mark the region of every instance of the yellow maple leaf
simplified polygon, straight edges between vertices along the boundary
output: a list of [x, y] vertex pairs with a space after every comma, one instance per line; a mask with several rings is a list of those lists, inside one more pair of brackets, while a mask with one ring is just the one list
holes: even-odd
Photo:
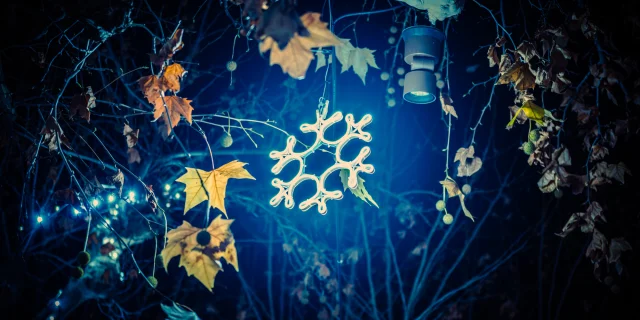
[[356, 188], [352, 189], [348, 187], [349, 170], [342, 169], [339, 175], [345, 191], [348, 189], [357, 197], [364, 201], [366, 203], [371, 205], [372, 204], [379, 208], [378, 204], [373, 199], [364, 186], [365, 180], [358, 175], [358, 182]]
[[515, 113], [511, 120], [507, 125], [507, 129], [508, 128], [512, 127], [515, 122], [520, 114], [520, 113], [524, 113], [527, 118], [534, 121], [540, 125], [544, 125], [544, 116], [549, 113], [544, 109], [537, 105], [531, 100], [527, 100]]
[[[230, 224], [235, 220], [222, 219], [222, 215], [218, 215], [205, 230], [192, 226], [188, 221], [183, 221], [182, 225], [175, 229], [171, 230], [167, 233], [167, 243], [161, 254], [164, 267], [167, 271], [170, 260], [179, 255], [180, 259], [179, 267], [184, 267], [189, 276], [193, 276], [203, 283], [210, 291], [214, 286], [214, 279], [218, 272], [222, 270], [222, 265], [219, 259], [224, 258], [227, 263], [233, 266], [237, 272], [239, 269], [234, 237], [230, 229]], [[201, 245], [197, 241], [198, 233], [205, 231], [211, 236], [209, 244]]]
[[263, 39], [259, 47], [261, 54], [271, 50], [270, 57], [270, 65], [276, 64], [280, 65], [284, 73], [288, 73], [292, 78], [303, 79], [309, 66], [314, 57], [310, 50], [311, 48], [332, 46], [341, 44], [337, 37], [327, 29], [327, 23], [322, 22], [319, 18], [321, 14], [317, 13], [309, 12], [300, 17], [303, 24], [309, 32], [309, 36], [303, 37], [295, 33], [293, 37], [284, 49], [280, 50], [277, 43], [270, 36]]
[[[156, 120], [162, 116], [164, 124], [161, 130], [162, 137], [166, 139], [170, 135], [172, 128], [176, 127], [182, 115], [190, 125], [192, 122], [192, 112], [194, 109], [191, 105], [191, 100], [175, 96], [164, 96], [156, 99], [154, 103], [154, 120]], [[168, 110], [169, 117], [167, 114]]]
[[464, 201], [464, 195], [454, 180], [450, 178], [448, 178], [440, 182], [446, 190], [449, 198], [459, 197], [462, 209], [466, 217], [470, 218], [473, 221], [475, 221], [474, 218], [470, 212], [466, 207]]
[[187, 72], [180, 64], [174, 63], [166, 67], [166, 68], [162, 77], [162, 83], [166, 88], [175, 92], [176, 94], [180, 89], [180, 81], [184, 76]]
[[224, 201], [227, 183], [229, 178], [242, 179], [255, 179], [244, 167], [245, 163], [234, 160], [212, 171], [208, 171], [192, 168], [186, 168], [187, 172], [175, 181], [184, 183], [186, 195], [184, 211], [185, 215], [191, 209], [207, 199], [209, 200], [209, 205], [213, 208], [217, 208], [227, 216]]

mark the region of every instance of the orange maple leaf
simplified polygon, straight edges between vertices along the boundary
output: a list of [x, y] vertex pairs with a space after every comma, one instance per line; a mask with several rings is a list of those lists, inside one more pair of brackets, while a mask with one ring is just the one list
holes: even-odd
[[176, 94], [180, 89], [180, 81], [184, 76], [188, 72], [179, 64], [175, 63], [168, 66], [165, 71], [161, 79], [163, 86], [167, 89], [171, 90]]
[[309, 32], [309, 36], [303, 37], [295, 33], [294, 36], [283, 50], [280, 50], [276, 41], [268, 36], [260, 43], [260, 52], [263, 53], [271, 50], [270, 59], [270, 65], [276, 64], [280, 65], [284, 73], [288, 73], [292, 78], [303, 79], [309, 66], [314, 57], [310, 49], [316, 47], [324, 47], [338, 45], [342, 43], [332, 32], [327, 29], [327, 23], [322, 22], [319, 18], [321, 13], [316, 13], [310, 12], [301, 16], [301, 21]]
[[175, 96], [164, 96], [166, 97], [161, 97], [155, 100], [154, 105], [154, 120], [156, 120], [162, 116], [164, 124], [161, 133], [165, 139], [170, 135], [172, 128], [176, 127], [182, 115], [190, 125], [192, 122], [192, 112], [194, 109], [191, 105], [191, 100]]
[[162, 94], [167, 90], [166, 86], [163, 83], [158, 77], [154, 75], [149, 75], [151, 76], [146, 76], [139, 79], [138, 82], [140, 89], [144, 95], [148, 102], [153, 104], [157, 99], [161, 98]]

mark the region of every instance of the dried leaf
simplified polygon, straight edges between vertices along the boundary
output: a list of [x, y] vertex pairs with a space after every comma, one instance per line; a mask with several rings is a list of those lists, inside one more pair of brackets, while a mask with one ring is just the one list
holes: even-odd
[[632, 247], [625, 239], [620, 237], [618, 238], [611, 239], [610, 246], [609, 259], [609, 263], [611, 263], [618, 262], [621, 256], [622, 251], [623, 252], [632, 250]]
[[167, 89], [162, 81], [158, 77], [153, 75], [143, 77], [138, 80], [138, 84], [142, 93], [143, 93], [148, 102], [153, 104], [164, 95], [164, 93]]
[[123, 135], [126, 136], [127, 144], [128, 148], [132, 148], [137, 144], [139, 135], [140, 129], [136, 129], [135, 131], [127, 124], [124, 125]]
[[550, 193], [556, 190], [558, 185], [558, 178], [555, 170], [547, 170], [539, 180], [537, 184], [540, 190], [544, 193]]
[[234, 160], [212, 171], [206, 171], [187, 167], [187, 172], [175, 181], [184, 183], [186, 195], [184, 211], [185, 215], [191, 209], [208, 199], [208, 204], [213, 208], [217, 208], [223, 212], [226, 217], [226, 211], [224, 201], [227, 183], [229, 178], [242, 179], [255, 179], [244, 167], [245, 163]]
[[519, 55], [524, 59], [524, 61], [528, 63], [532, 58], [540, 56], [537, 54], [535, 47], [531, 42], [527, 41], [523, 41], [517, 48], [516, 50]]
[[45, 136], [42, 141], [48, 146], [49, 151], [58, 151], [58, 144], [63, 145], [70, 149], [71, 147], [68, 140], [64, 134], [62, 129], [56, 119], [49, 115], [45, 124], [40, 133], [40, 134]]
[[456, 153], [454, 160], [454, 162], [459, 161], [458, 172], [457, 176], [461, 177], [470, 176], [477, 172], [481, 169], [482, 165], [482, 160], [478, 157], [474, 157], [474, 147], [470, 146], [469, 148], [460, 148]]
[[309, 32], [309, 36], [303, 37], [296, 33], [283, 50], [278, 47], [278, 43], [272, 38], [268, 36], [260, 43], [260, 52], [263, 53], [271, 50], [270, 57], [270, 65], [279, 64], [282, 68], [284, 73], [288, 73], [292, 77], [298, 79], [304, 78], [311, 61], [314, 57], [310, 50], [310, 48], [331, 46], [340, 44], [340, 41], [326, 28], [327, 24], [319, 20], [320, 13], [307, 13], [300, 18], [304, 25]]
[[161, 80], [163, 85], [161, 88], [165, 88], [172, 91], [176, 93], [180, 91], [180, 82], [184, 76], [187, 72], [180, 64], [174, 63], [166, 67]]
[[118, 195], [121, 197], [124, 184], [124, 180], [125, 178], [123, 173], [119, 168], [118, 171], [115, 175], [111, 177], [111, 181], [118, 190]]
[[[324, 54], [320, 51], [317, 51], [316, 54], [317, 63], [316, 64], [316, 68], [315, 70], [316, 72], [321, 68], [327, 65], [327, 59]], [[331, 61], [331, 57], [333, 56], [329, 56], [329, 64]]]
[[459, 188], [457, 184], [453, 179], [448, 178], [445, 180], [439, 182], [442, 184], [446, 190], [450, 199], [457, 196], [460, 200], [461, 206], [466, 217], [470, 218], [473, 221], [475, 221], [474, 218], [470, 212], [466, 207], [464, 200], [465, 196], [464, 195]]
[[496, 84], [504, 84], [513, 83], [516, 89], [522, 91], [535, 88], [535, 83], [536, 79], [535, 75], [531, 71], [529, 65], [518, 61], [509, 67], [509, 69], [502, 73]]
[[154, 120], [159, 119], [162, 115], [163, 123], [163, 127], [161, 133], [165, 139], [171, 134], [172, 128], [176, 127], [182, 115], [190, 125], [192, 122], [192, 112], [194, 109], [191, 105], [191, 100], [175, 96], [168, 96], [166, 97], [161, 97], [154, 102]]
[[[184, 267], [188, 275], [193, 276], [202, 282], [210, 291], [214, 286], [214, 279], [218, 272], [222, 269], [219, 261], [222, 257], [238, 271], [237, 253], [235, 247], [233, 236], [230, 230], [230, 226], [233, 220], [222, 219], [222, 215], [218, 215], [210, 224], [206, 229], [202, 229], [194, 227], [188, 222], [184, 220], [182, 225], [175, 229], [171, 230], [167, 233], [167, 243], [161, 254], [165, 270], [168, 270], [168, 264], [171, 259], [177, 256], [181, 257], [180, 262], [180, 266]], [[204, 230], [205, 230], [211, 235], [211, 242], [205, 246], [199, 245], [196, 239], [198, 233]]]
[[453, 102], [451, 98], [448, 94], [443, 94], [441, 91], [440, 98], [442, 110], [446, 113], [444, 114], [450, 114], [455, 117], [458, 118], [456, 111], [452, 104], [453, 104]]
[[96, 107], [96, 99], [93, 93], [91, 86], [88, 86], [87, 89], [86, 94], [80, 94], [74, 95], [70, 104], [70, 117], [73, 118], [77, 114], [80, 118], [85, 119], [88, 123], [90, 120], [90, 110]]
[[162, 310], [167, 314], [167, 320], [201, 320], [194, 311], [186, 309], [173, 302], [173, 306], [170, 306], [162, 304], [161, 305]]
[[497, 66], [500, 61], [498, 55], [498, 53], [495, 46], [491, 45], [488, 50], [487, 55], [487, 57], [489, 61], [489, 67]]
[[596, 164], [595, 169], [592, 169], [591, 176], [592, 179], [600, 177], [603, 177], [608, 179], [612, 179], [624, 184], [624, 178], [625, 174], [631, 175], [631, 171], [627, 168], [625, 164], [621, 162], [617, 164], [609, 164], [605, 162], [600, 162]]
[[365, 180], [358, 175], [358, 183], [355, 189], [352, 189], [348, 187], [349, 170], [345, 169], [342, 169], [339, 175], [345, 191], [348, 189], [357, 197], [366, 203], [370, 205], [372, 204], [378, 208], [379, 208], [378, 204], [372, 198], [364, 186]]
[[182, 41], [183, 29], [177, 29], [170, 39], [163, 44], [162, 48], [158, 52], [158, 54], [150, 54], [153, 63], [159, 66], [163, 65], [166, 61], [172, 58], [175, 53], [183, 48], [184, 44]]
[[128, 162], [130, 164], [135, 163], [139, 163], [141, 162], [141, 158], [139, 152], [136, 148], [130, 148], [127, 150]]
[[367, 48], [357, 48], [352, 45], [348, 39], [338, 39], [341, 43], [340, 45], [336, 45], [336, 55], [342, 66], [341, 69], [341, 73], [348, 71], [349, 69], [353, 67], [353, 71], [358, 75], [364, 84], [366, 84], [365, 79], [368, 68], [370, 66], [374, 68], [379, 69], [375, 61], [375, 58], [373, 54], [376, 50], [371, 50]]

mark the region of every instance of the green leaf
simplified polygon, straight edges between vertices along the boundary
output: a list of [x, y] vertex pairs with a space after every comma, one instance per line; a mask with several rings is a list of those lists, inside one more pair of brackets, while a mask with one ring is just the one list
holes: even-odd
[[364, 185], [365, 180], [358, 176], [358, 183], [356, 189], [350, 189], [348, 185], [349, 170], [343, 169], [340, 172], [340, 178], [345, 190], [349, 189], [356, 196], [365, 202], [370, 205], [372, 204], [379, 208], [378, 204], [373, 200], [371, 196], [367, 191]]

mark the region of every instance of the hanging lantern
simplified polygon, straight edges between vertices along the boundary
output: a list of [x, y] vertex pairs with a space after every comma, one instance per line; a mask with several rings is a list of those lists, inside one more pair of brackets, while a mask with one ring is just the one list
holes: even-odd
[[444, 33], [434, 27], [422, 26], [414, 26], [402, 30], [402, 38], [404, 41], [404, 61], [411, 66], [411, 71], [405, 74], [403, 96], [405, 101], [416, 104], [428, 104], [434, 102], [437, 96], [436, 76], [434, 74], [435, 68], [441, 58], [442, 50], [442, 43], [445, 38]]

